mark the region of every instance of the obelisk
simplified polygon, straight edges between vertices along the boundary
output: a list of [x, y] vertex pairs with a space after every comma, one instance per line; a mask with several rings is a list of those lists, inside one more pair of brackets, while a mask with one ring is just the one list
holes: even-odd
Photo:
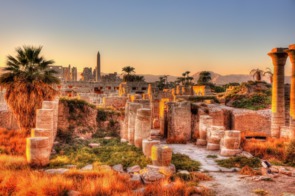
[[97, 56], [97, 60], [96, 75], [96, 81], [100, 81], [101, 77], [100, 64], [100, 54], [98, 51]]

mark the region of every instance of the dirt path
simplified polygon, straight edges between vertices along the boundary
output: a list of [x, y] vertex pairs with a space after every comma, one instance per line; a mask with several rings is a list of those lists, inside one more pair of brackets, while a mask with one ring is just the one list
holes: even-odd
[[270, 196], [278, 196], [282, 195], [287, 196], [295, 196], [295, 177], [290, 177], [283, 175], [279, 176], [272, 181], [257, 181], [253, 180], [253, 177], [246, 177], [240, 174], [234, 169], [229, 169], [218, 166], [214, 160], [214, 159], [207, 157], [209, 155], [215, 155], [219, 159], [224, 159], [225, 157], [218, 155], [218, 151], [209, 151], [203, 147], [199, 147], [193, 144], [167, 144], [172, 148], [174, 153], [178, 153], [187, 155], [193, 160], [199, 161], [202, 165], [201, 167], [201, 171], [208, 172], [210, 176], [212, 176], [214, 180], [206, 182], [202, 182], [202, 186], [203, 185], [215, 191], [217, 196], [250, 196], [259, 195], [255, 191], [261, 190], [261, 194], [266, 193]]

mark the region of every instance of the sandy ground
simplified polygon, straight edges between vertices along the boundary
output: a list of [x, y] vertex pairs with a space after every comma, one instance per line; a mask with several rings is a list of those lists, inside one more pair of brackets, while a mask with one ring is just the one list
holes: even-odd
[[219, 159], [225, 157], [220, 157], [216, 151], [209, 151], [202, 147], [199, 147], [193, 144], [167, 144], [172, 148], [174, 153], [179, 153], [188, 155], [192, 159], [198, 161], [202, 164], [201, 170], [208, 172], [209, 175], [213, 177], [213, 181], [202, 182], [201, 184], [211, 189], [215, 192], [217, 196], [255, 196], [260, 195], [254, 192], [260, 189], [268, 193], [264, 195], [273, 196], [295, 196], [295, 177], [291, 177], [281, 174], [272, 181], [262, 181], [264, 180], [256, 181], [252, 178], [254, 177], [240, 175], [238, 172], [234, 172], [231, 170], [224, 168], [218, 166], [213, 159], [206, 157], [209, 155], [217, 155]]

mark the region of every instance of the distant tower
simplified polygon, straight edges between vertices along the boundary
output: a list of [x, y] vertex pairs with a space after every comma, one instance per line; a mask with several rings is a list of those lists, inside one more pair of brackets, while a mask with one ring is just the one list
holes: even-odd
[[98, 51], [97, 56], [97, 60], [96, 75], [96, 81], [100, 81], [101, 77], [100, 64], [100, 54]]

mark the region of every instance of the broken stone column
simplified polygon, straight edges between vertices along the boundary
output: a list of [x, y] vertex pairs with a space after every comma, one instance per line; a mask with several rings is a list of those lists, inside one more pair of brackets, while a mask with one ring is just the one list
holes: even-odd
[[157, 145], [160, 144], [160, 140], [144, 139], [143, 139], [142, 143], [142, 147], [143, 153], [146, 157], [150, 158], [151, 157], [151, 153], [152, 147], [153, 145]]
[[207, 129], [211, 126], [213, 125], [213, 121], [212, 117], [211, 117], [208, 115], [200, 115], [199, 122], [199, 138], [198, 138], [196, 143], [197, 145], [206, 146], [207, 144]]
[[129, 106], [128, 123], [128, 139], [129, 143], [134, 144], [134, 140], [135, 126], [135, 120], [137, 112], [138, 109], [142, 108], [142, 105], [138, 103], [130, 103]]
[[[160, 100], [158, 99], [152, 99], [151, 101], [152, 117], [152, 123], [153, 121], [152, 127], [153, 129], [157, 129], [160, 128], [159, 115], [159, 104]], [[155, 124], [154, 122], [155, 120]]]
[[58, 100], [56, 101], [43, 101], [42, 104], [42, 109], [52, 109], [53, 111], [53, 130], [52, 139], [53, 141], [51, 142], [54, 142], [57, 132], [58, 122], [58, 108], [59, 102]]
[[135, 122], [135, 127], [134, 142], [135, 146], [139, 148], [142, 148], [142, 140], [150, 137], [151, 123], [151, 109], [143, 108], [139, 109], [137, 111]]
[[220, 155], [225, 156], [233, 156], [240, 153], [241, 151], [240, 147], [241, 139], [241, 132], [237, 130], [228, 130], [224, 132], [224, 136], [221, 140], [220, 145]]
[[268, 54], [272, 59], [273, 64], [274, 68], [273, 74], [272, 93], [272, 110], [271, 131], [271, 136], [274, 137], [280, 137], [280, 128], [285, 125], [285, 102], [284, 98], [285, 94], [284, 87], [284, 78], [285, 76], [284, 69], [287, 57], [288, 57], [287, 53], [285, 52], [285, 48], [274, 48]]
[[121, 130], [121, 134], [120, 132], [121, 139], [122, 139], [127, 141], [128, 139], [128, 124], [129, 110], [129, 106], [130, 102], [126, 102], [125, 107], [125, 111], [124, 124], [122, 129]]
[[26, 156], [28, 163], [34, 166], [44, 166], [48, 164], [49, 162], [50, 152], [51, 150], [49, 146], [50, 146], [50, 141], [48, 137], [31, 137], [26, 139]]
[[289, 136], [291, 140], [292, 139], [295, 138], [295, 44], [291, 45], [290, 45], [288, 50], [286, 50], [287, 53], [290, 59], [291, 64], [292, 66], [291, 79], [290, 96], [290, 132]]
[[50, 148], [51, 150], [55, 137], [56, 133], [54, 133], [56, 128], [57, 130], [57, 126], [55, 127], [54, 122], [54, 112], [56, 112], [52, 109], [37, 109], [36, 114], [36, 129], [46, 129], [51, 131], [50, 137], [49, 138], [50, 143]]
[[219, 150], [220, 148], [220, 141], [221, 139], [224, 135], [225, 128], [222, 126], [210, 126], [207, 130], [207, 150]]
[[159, 112], [160, 128], [160, 132], [163, 137], [165, 133], [165, 115], [166, 107], [166, 103], [169, 102], [169, 98], [163, 98], [160, 100], [159, 107]]
[[181, 102], [177, 103], [173, 102], [168, 102], [167, 105], [168, 109], [167, 114], [168, 128], [167, 141], [174, 143], [180, 143], [185, 142], [191, 139], [192, 130], [191, 127], [191, 106], [190, 102]]
[[169, 146], [165, 145], [153, 145], [152, 148], [152, 152], [151, 157], [153, 165], [160, 166], [169, 166], [171, 162], [172, 158], [172, 150]]

